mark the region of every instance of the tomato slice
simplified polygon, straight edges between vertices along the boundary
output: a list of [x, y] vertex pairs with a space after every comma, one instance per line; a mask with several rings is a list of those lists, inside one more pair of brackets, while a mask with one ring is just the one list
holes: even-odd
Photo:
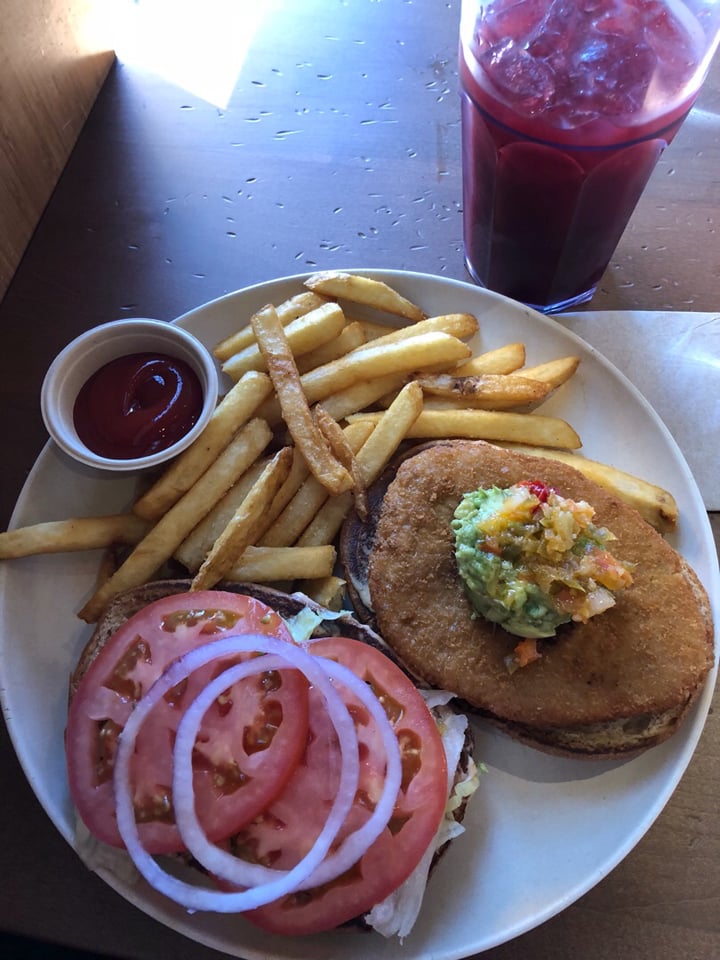
[[[403, 767], [403, 785], [389, 826], [355, 866], [336, 880], [323, 886], [288, 896], [246, 914], [251, 921], [270, 932], [297, 935], [328, 930], [362, 914], [389, 895], [410, 875], [432, 840], [441, 822], [447, 798], [447, 769], [444, 748], [434, 720], [417, 688], [393, 662], [374, 647], [352, 639], [332, 637], [310, 643], [310, 652], [342, 662], [373, 687], [391, 721], [401, 747]], [[232, 840], [231, 850], [245, 859], [281, 869], [291, 869], [306, 852], [325, 822], [338, 782], [339, 746], [319, 694], [311, 687], [308, 743], [304, 756], [280, 797]], [[339, 836], [339, 840], [368, 820], [383, 785], [385, 761], [381, 738], [365, 707], [340, 686], [341, 693], [355, 721], [359, 739], [361, 776], [355, 802]]]
[[[70, 704], [66, 733], [67, 766], [71, 794], [82, 819], [96, 838], [116, 846], [123, 846], [116, 824], [113, 784], [113, 764], [118, 738], [134, 705], [171, 662], [192, 649], [226, 635], [259, 633], [292, 641], [284, 622], [270, 607], [253, 598], [224, 591], [200, 591], [164, 597], [142, 609], [117, 630], [91, 664]], [[306, 748], [309, 686], [300, 672], [290, 669], [265, 673], [237, 684], [223, 694], [205, 714], [195, 746], [194, 787], [198, 819], [212, 841], [224, 839], [258, 815], [282, 791]], [[176, 686], [150, 713], [139, 734], [132, 769], [135, 810], [142, 842], [150, 853], [166, 853], [183, 850], [172, 809], [172, 747], [183, 709], [214, 676], [243, 657], [210, 663]]]

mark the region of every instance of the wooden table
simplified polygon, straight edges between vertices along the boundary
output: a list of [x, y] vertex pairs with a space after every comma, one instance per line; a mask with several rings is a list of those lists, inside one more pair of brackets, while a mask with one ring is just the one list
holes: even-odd
[[[0, 482], [0, 521], [5, 527], [26, 475], [46, 440], [39, 409], [40, 382], [55, 353], [76, 334], [98, 323], [129, 315], [170, 319], [195, 306], [248, 284], [316, 268], [393, 267], [465, 279], [461, 243], [460, 137], [456, 65], [458, 2], [353, 0], [269, 3], [252, 36], [226, 103], [211, 102], [173, 81], [121, 60], [110, 75], [0, 310], [0, 383], [4, 453]], [[537, 958], [601, 960], [631, 956], [637, 960], [710, 960], [720, 955], [720, 719], [712, 713], [696, 754], [673, 798], [650, 832], [612, 874], [576, 903], [538, 929], [484, 954], [490, 960]], [[717, 174], [720, 92], [719, 61], [692, 115], [658, 166], [590, 309], [715, 310], [720, 292], [720, 181]], [[83, 867], [38, 806], [3, 732], [0, 742], [0, 868], [0, 930], [139, 960], [168, 956], [199, 959], [219, 956], [164, 928], [133, 908]], [[712, 515], [716, 543], [720, 540], [719, 514]]]

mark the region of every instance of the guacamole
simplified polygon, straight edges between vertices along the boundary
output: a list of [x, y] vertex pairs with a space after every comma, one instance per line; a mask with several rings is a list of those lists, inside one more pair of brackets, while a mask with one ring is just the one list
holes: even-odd
[[475, 614], [497, 623], [510, 633], [525, 638], [553, 637], [560, 625], [574, 620], [584, 621], [615, 604], [614, 592], [630, 584], [632, 579], [629, 569], [608, 553], [607, 544], [616, 538], [607, 529], [593, 524], [594, 511], [587, 502], [567, 499], [538, 481], [524, 481], [507, 488], [484, 488], [465, 494], [455, 511], [452, 523], [458, 569]]

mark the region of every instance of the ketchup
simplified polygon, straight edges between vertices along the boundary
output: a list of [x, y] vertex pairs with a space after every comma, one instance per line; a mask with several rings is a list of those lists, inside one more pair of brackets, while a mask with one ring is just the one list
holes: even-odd
[[166, 449], [182, 438], [198, 420], [203, 404], [203, 391], [197, 374], [186, 362], [166, 355], [146, 352], [119, 357], [98, 369], [86, 382], [78, 393], [73, 410], [74, 424], [80, 439], [93, 451], [103, 457], [123, 460], [134, 459]]

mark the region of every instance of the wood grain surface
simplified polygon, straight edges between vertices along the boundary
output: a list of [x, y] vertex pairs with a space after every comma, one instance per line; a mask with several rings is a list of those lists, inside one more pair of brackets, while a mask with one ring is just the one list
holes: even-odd
[[0, 234], [0, 298], [5, 291], [62, 170], [114, 58], [97, 0], [6, 0], [2, 9], [2, 29], [0, 33], [0, 126], [3, 148], [0, 152], [0, 210], [3, 214]]
[[[254, 24], [233, 67], [228, 96], [220, 103], [200, 94], [190, 81], [121, 53], [93, 109], [0, 308], [0, 424], [4, 464], [0, 474], [0, 524], [7, 525], [15, 500], [46, 438], [39, 411], [39, 388], [49, 363], [62, 346], [83, 329], [123, 316], [172, 317], [242, 286], [306, 270], [363, 267], [415, 270], [464, 279], [461, 236], [460, 138], [456, 59], [459, 2], [430, 0], [273, 0]], [[595, 888], [543, 926], [482, 955], [487, 960], [678, 960], [713, 960], [720, 956], [720, 720], [713, 710], [694, 759], [666, 809], [636, 848]], [[80, 864], [37, 803], [4, 733], [0, 737], [0, 869], [0, 930], [131, 960], [209, 960], [220, 955], [179, 936], [132, 907]], [[717, 173], [720, 94], [720, 63], [716, 63], [696, 109], [661, 161], [589, 309], [717, 310], [720, 292], [720, 180]], [[719, 514], [712, 517], [716, 545], [720, 540]], [[717, 432], [707, 454], [717, 457]]]

